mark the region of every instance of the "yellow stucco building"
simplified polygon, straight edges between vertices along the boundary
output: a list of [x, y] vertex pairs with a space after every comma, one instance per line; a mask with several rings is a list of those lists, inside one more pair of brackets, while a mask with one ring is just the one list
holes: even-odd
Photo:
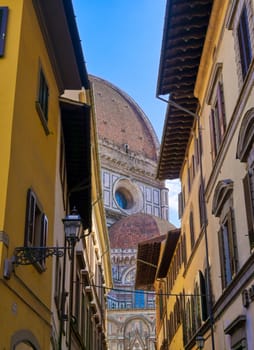
[[[56, 0], [52, 1], [28, 0], [0, 0], [0, 7], [0, 136], [2, 143], [0, 158], [1, 167], [0, 180], [0, 349], [78, 349], [83, 348], [106, 349], [104, 312], [105, 286], [111, 287], [111, 270], [108, 255], [108, 242], [103, 205], [99, 202], [100, 192], [100, 176], [91, 92], [71, 1]], [[63, 219], [75, 205], [83, 221], [81, 239], [76, 242], [73, 252], [70, 243], [65, 237]], [[62, 94], [67, 90], [77, 90], [77, 99]], [[47, 259], [47, 255], [57, 255], [52, 258]]]
[[[161, 244], [160, 257], [154, 279], [157, 296], [157, 349], [252, 349], [254, 345], [254, 310], [253, 297], [254, 283], [253, 224], [254, 220], [253, 191], [253, 143], [254, 139], [253, 126], [253, 100], [254, 28], [253, 13], [254, 4], [252, 0], [229, 1], [167, 1], [157, 92], [157, 96], [168, 103], [157, 175], [161, 179], [173, 179], [180, 178], [182, 191], [179, 196], [179, 212], [181, 219], [181, 231], [176, 243], [169, 235], [165, 245]], [[170, 253], [173, 247], [175, 253]], [[165, 97], [169, 93], [169, 100]]]

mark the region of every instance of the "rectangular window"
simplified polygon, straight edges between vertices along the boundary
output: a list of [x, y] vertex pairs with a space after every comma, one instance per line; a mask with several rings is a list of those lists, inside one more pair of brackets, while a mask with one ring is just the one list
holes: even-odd
[[237, 30], [237, 34], [239, 46], [241, 65], [243, 79], [244, 79], [247, 73], [252, 58], [252, 54], [250, 36], [248, 20], [247, 11], [246, 6], [243, 6], [242, 14], [241, 14]]
[[254, 177], [253, 170], [250, 170], [246, 175], [243, 180], [244, 192], [245, 199], [246, 211], [248, 230], [249, 241], [250, 243], [250, 248], [253, 249], [254, 247]]
[[[48, 220], [46, 216], [43, 212], [34, 192], [29, 188], [27, 195], [26, 219], [25, 236], [25, 240], [24, 245], [27, 247], [46, 247], [46, 241], [48, 229]], [[45, 268], [45, 258], [38, 262], [39, 269], [43, 271]]]
[[216, 157], [218, 153], [226, 128], [225, 109], [224, 105], [224, 101], [223, 88], [221, 83], [218, 83], [216, 95], [216, 99], [210, 115], [210, 131], [211, 147], [212, 159], [213, 161]]
[[236, 241], [234, 228], [233, 213], [231, 208], [226, 216], [226, 217], [221, 226], [220, 230], [218, 234], [220, 254], [221, 265], [222, 285], [223, 289], [227, 287], [236, 273], [237, 271], [237, 262]]
[[40, 67], [39, 76], [38, 95], [37, 94], [36, 108], [40, 118], [43, 126], [47, 135], [49, 134], [48, 125], [47, 126], [48, 120], [48, 109], [49, 91], [47, 82], [44, 74], [42, 69]]
[[4, 54], [5, 41], [6, 35], [7, 22], [8, 16], [8, 7], [0, 7], [0, 56], [1, 58]]

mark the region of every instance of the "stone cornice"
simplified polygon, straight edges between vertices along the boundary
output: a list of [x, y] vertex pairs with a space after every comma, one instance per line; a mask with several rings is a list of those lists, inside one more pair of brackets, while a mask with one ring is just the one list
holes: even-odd
[[[146, 177], [148, 179], [153, 182], [154, 185], [158, 186], [158, 181], [156, 181], [156, 172], [157, 164], [153, 161], [146, 158], [141, 154], [137, 154], [133, 152], [126, 153], [123, 148], [120, 147], [109, 141], [104, 139], [99, 141], [100, 147], [100, 157], [102, 166], [113, 170], [118, 169], [120, 173], [124, 173], [126, 175], [134, 175], [138, 177], [140, 176], [142, 180]], [[164, 182], [162, 186], [164, 188]]]

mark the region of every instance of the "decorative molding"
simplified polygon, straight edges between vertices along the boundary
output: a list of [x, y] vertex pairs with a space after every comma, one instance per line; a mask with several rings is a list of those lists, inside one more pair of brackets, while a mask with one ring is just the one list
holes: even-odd
[[212, 103], [213, 96], [216, 83], [217, 83], [222, 72], [222, 63], [218, 62], [217, 62], [214, 67], [211, 77], [209, 81], [208, 89], [207, 90], [206, 103], [209, 105], [213, 104]]

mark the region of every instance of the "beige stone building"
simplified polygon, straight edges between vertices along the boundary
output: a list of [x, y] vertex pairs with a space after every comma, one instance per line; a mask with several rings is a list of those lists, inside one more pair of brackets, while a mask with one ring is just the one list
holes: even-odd
[[141, 291], [135, 291], [136, 255], [138, 242], [164, 235], [172, 227], [167, 220], [168, 216], [168, 191], [165, 187], [164, 181], [155, 180], [159, 144], [153, 129], [148, 119], [136, 103], [124, 92], [112, 84], [102, 79], [95, 77], [90, 77], [93, 86], [99, 145], [104, 206], [105, 207], [110, 243], [110, 249], [113, 281], [114, 287], [110, 292], [107, 301], [108, 306], [107, 315], [107, 338], [109, 349], [113, 350], [136, 349], [134, 350], [155, 349], [155, 305], [154, 293]]
[[[168, 254], [167, 245], [161, 248], [161, 256], [154, 279], [158, 293], [157, 324], [157, 349], [197, 349], [197, 340], [202, 341], [198, 348], [211, 349], [253, 349], [254, 345], [254, 276], [253, 233], [254, 211], [253, 190], [254, 92], [253, 88], [254, 24], [253, 15], [254, 3], [250, 0], [228, 1], [171, 1], [167, 1], [157, 92], [158, 97], [166, 100], [168, 104], [157, 176], [160, 180], [180, 178], [182, 190], [179, 196], [179, 211], [181, 218], [181, 231], [177, 242], [172, 242], [175, 247], [174, 254]], [[164, 265], [166, 256], [168, 266]], [[170, 93], [168, 101], [165, 96]]]

